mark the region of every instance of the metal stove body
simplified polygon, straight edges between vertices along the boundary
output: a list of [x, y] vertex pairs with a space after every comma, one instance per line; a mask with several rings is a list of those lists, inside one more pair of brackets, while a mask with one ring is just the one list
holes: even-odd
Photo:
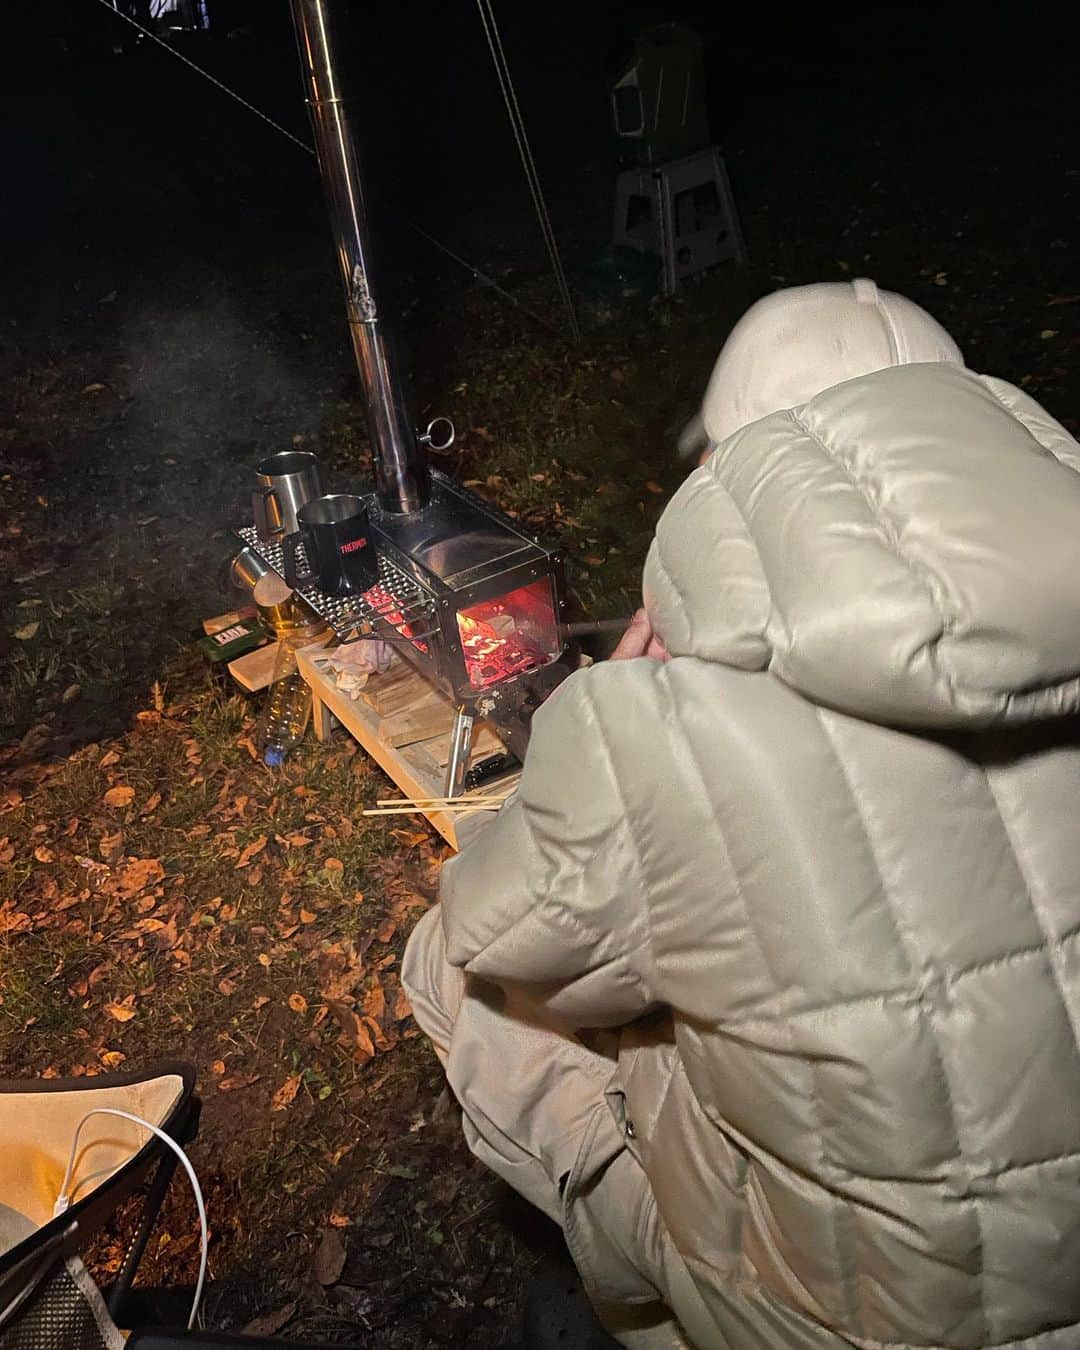
[[565, 585], [560, 555], [525, 533], [496, 509], [440, 473], [431, 475], [432, 497], [423, 511], [405, 516], [376, 511], [371, 518], [369, 537], [377, 557], [387, 559], [399, 573], [411, 579], [420, 598], [421, 626], [410, 620], [412, 657], [459, 702], [487, 716], [508, 710], [510, 689], [528, 704], [528, 691], [543, 688], [540, 673], [570, 653], [564, 631]]

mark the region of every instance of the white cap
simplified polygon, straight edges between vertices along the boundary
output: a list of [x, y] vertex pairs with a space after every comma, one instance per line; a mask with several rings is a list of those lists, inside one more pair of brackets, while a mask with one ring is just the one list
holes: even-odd
[[962, 354], [948, 332], [922, 308], [898, 294], [880, 290], [872, 280], [858, 279], [850, 283], [821, 283], [777, 291], [754, 304], [733, 329], [715, 364], [702, 407], [705, 429], [712, 444], [718, 444], [742, 427], [780, 410], [796, 407], [836, 384], [895, 365], [929, 362], [964, 364]]

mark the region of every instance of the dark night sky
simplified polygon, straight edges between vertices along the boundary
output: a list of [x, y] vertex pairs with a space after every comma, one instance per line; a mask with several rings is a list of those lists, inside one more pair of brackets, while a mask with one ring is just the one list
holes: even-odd
[[[919, 155], [954, 185], [964, 177], [969, 145], [982, 161], [1000, 161], [1003, 191], [1031, 145], [1075, 122], [1071, 50], [1059, 12], [1049, 4], [829, 5], [626, 4], [615, 0], [502, 0], [495, 5], [557, 228], [570, 254], [595, 250], [607, 229], [613, 166], [604, 80], [609, 54], [639, 23], [668, 16], [690, 19], [705, 37], [713, 135], [726, 151], [747, 213], [787, 174], [820, 164], [816, 192], [857, 206], [870, 178]], [[172, 249], [214, 250], [219, 239], [258, 229], [264, 241], [277, 229], [325, 229], [316, 181], [304, 156], [149, 43], [113, 50], [125, 27], [95, 0], [39, 2], [8, 10], [0, 96], [6, 189], [0, 202], [0, 236], [33, 305], [40, 303], [40, 279], [67, 265], [143, 253], [148, 270]], [[350, 64], [371, 180], [441, 238], [485, 266], [545, 264], [473, 0], [343, 0], [353, 19]], [[186, 40], [182, 49], [302, 136], [307, 132], [286, 0], [230, 1], [235, 14], [256, 16], [245, 35]], [[788, 204], [794, 214], [819, 209], [804, 185]], [[1054, 235], [1072, 227], [1073, 208], [1062, 203]], [[424, 250], [413, 241], [406, 265], [424, 266]], [[1052, 212], [1054, 189], [1032, 211]]]

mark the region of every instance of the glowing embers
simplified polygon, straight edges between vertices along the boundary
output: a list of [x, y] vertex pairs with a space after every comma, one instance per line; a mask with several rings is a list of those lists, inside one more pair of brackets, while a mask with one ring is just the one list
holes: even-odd
[[547, 664], [559, 655], [560, 649], [551, 578], [544, 577], [511, 592], [460, 611], [457, 620], [467, 675], [471, 688], [482, 689]]
[[428, 650], [427, 644], [413, 635], [413, 628], [405, 619], [400, 607], [400, 603], [382, 584], [376, 584], [364, 593], [363, 599], [378, 615], [391, 625], [403, 636], [411, 640], [417, 650], [426, 654]]

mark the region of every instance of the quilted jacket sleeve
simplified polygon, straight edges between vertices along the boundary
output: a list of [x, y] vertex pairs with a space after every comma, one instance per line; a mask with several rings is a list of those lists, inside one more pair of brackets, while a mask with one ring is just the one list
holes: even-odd
[[641, 1014], [655, 1001], [646, 905], [635, 840], [611, 746], [612, 730], [598, 710], [618, 706], [623, 727], [634, 722], [625, 694], [652, 663], [643, 660], [602, 666], [573, 675], [538, 713], [518, 793], [480, 837], [444, 868], [441, 891], [448, 956], [453, 964], [496, 981], [526, 983], [541, 990], [550, 1009], [590, 1026], [614, 1025]]

